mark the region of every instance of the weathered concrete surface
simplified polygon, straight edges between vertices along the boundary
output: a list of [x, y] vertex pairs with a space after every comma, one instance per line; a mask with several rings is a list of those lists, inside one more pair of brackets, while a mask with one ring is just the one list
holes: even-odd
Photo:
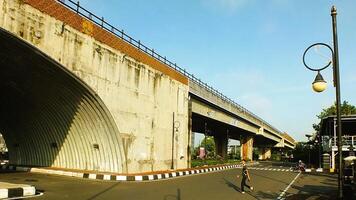
[[241, 158], [247, 161], [249, 160], [253, 160], [253, 144], [254, 140], [252, 136], [244, 136], [243, 138], [242, 136], [240, 143], [241, 141], [241, 148], [240, 155], [241, 153]]
[[227, 154], [228, 140], [227, 135], [225, 134], [223, 134], [219, 133], [221, 134], [217, 134], [214, 136], [214, 140], [216, 148], [216, 154], [222, 157], [222, 158], [226, 158]]
[[263, 160], [270, 159], [271, 157], [271, 148], [268, 148], [264, 147], [266, 148], [261, 148], [260, 151], [261, 151], [259, 156], [259, 160]]
[[[122, 148], [123, 160], [116, 160], [119, 164], [124, 163], [126, 170], [101, 167], [87, 166], [87, 169], [94, 170], [124, 172], [128, 173], [169, 169], [171, 165], [172, 134], [174, 125], [176, 123], [173, 153], [174, 167], [179, 168], [187, 167], [188, 151], [188, 90], [187, 79], [178, 75], [167, 67], [161, 66], [133, 50], [127, 47], [117, 38], [113, 36], [100, 38], [109, 34], [101, 30], [98, 34], [95, 30], [100, 30], [93, 24], [70, 12], [52, 0], [40, 0], [34, 1], [28, 0], [0, 0], [0, 26], [11, 32], [26, 41], [30, 43], [61, 64], [87, 84], [102, 100], [114, 119], [119, 131], [116, 136], [121, 140]], [[66, 167], [67, 152], [77, 148], [72, 140], [80, 140], [79, 135], [74, 135], [68, 132], [68, 142], [64, 143], [52, 167]], [[92, 148], [93, 143], [100, 142], [93, 134], [88, 139], [87, 148]], [[22, 164], [20, 160], [13, 160], [9, 161], [14, 164]], [[109, 138], [101, 137], [100, 140], [109, 140]], [[81, 123], [90, 123], [85, 120]], [[104, 134], [98, 131], [97, 135]], [[66, 24], [63, 20], [69, 20]]]
[[65, 168], [98, 170], [119, 171], [125, 168], [124, 162], [117, 162], [124, 160], [122, 146], [117, 127], [111, 115], [102, 101], [93, 90], [77, 77], [36, 48], [0, 27], [0, 56], [0, 91], [4, 94], [0, 96], [0, 128], [9, 147], [9, 154], [11, 163], [24, 165], [45, 166], [67, 166]]

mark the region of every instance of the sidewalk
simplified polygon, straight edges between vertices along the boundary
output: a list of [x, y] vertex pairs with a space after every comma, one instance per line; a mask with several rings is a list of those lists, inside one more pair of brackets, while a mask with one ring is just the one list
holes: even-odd
[[0, 182], [0, 199], [14, 198], [18, 198], [23, 197], [33, 196], [36, 194], [36, 190], [34, 186], [22, 184], [15, 184], [3, 182]]
[[[309, 200], [333, 200], [337, 199], [338, 189], [338, 183], [337, 178], [338, 178], [337, 174], [323, 173], [305, 173], [300, 175], [300, 176], [287, 192], [285, 198], [287, 200], [298, 200], [302, 199]], [[355, 193], [349, 193], [347, 197], [346, 194], [344, 199], [356, 199]], [[352, 197], [350, 196], [355, 195]]]

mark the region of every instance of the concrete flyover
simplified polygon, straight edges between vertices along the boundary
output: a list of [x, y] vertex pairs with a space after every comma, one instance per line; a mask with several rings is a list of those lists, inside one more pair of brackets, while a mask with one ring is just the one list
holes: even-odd
[[[82, 8], [70, 7], [76, 4], [71, 1], [41, 0], [0, 0], [0, 47], [0, 132], [4, 136], [9, 150], [10, 164], [32, 166], [40, 166], [123, 173], [133, 173], [185, 168], [190, 166], [190, 154], [192, 139], [192, 131], [204, 131], [207, 125], [215, 134], [221, 156], [226, 152], [226, 137], [238, 139], [251, 146], [243, 145], [245, 155], [250, 154], [252, 144], [267, 144], [266, 149], [273, 146], [294, 147], [291, 143], [282, 136], [279, 131], [248, 111], [205, 87], [185, 71], [175, 70], [177, 66], [135, 40], [121, 32]], [[227, 129], [230, 135], [225, 135]]]
[[270, 148], [284, 148], [293, 149], [295, 146], [294, 141], [288, 137], [285, 137], [285, 134], [249, 111], [212, 88], [203, 83], [199, 79], [191, 78], [189, 84], [189, 90], [191, 101], [191, 113], [193, 124], [193, 131], [212, 135], [216, 138], [218, 152], [222, 157], [226, 156], [226, 146], [228, 138], [240, 140], [241, 144], [241, 157], [250, 160], [252, 159], [252, 150], [253, 146], [261, 148], [262, 152], [270, 153]]

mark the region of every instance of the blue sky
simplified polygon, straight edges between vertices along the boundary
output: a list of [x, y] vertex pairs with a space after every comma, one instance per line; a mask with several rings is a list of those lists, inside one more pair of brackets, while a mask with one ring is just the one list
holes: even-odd
[[133, 0], [128, 1], [100, 0], [80, 0], [81, 5], [98, 15], [103, 17], [109, 22], [150, 47], [195, 75], [282, 131], [286, 131], [297, 140], [306, 140], [305, 135], [313, 132], [312, 124], [318, 122], [316, 116], [322, 109], [332, 105], [335, 100], [335, 90], [332, 86], [332, 71], [331, 67], [321, 73], [329, 84], [325, 92], [319, 94], [312, 92], [311, 86], [316, 74], [303, 67], [302, 58], [303, 51], [312, 43], [321, 42], [332, 44], [332, 35], [330, 9], [333, 4], [338, 8], [338, 27], [341, 81], [341, 98], [356, 106], [356, 1], [350, 0], [227, 0]]

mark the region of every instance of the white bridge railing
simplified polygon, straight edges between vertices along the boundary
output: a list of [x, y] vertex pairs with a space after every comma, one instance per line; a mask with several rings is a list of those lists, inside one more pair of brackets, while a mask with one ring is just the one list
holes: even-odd
[[[343, 148], [348, 148], [352, 146], [356, 149], [356, 136], [342, 136], [342, 143]], [[337, 147], [337, 137], [334, 137], [329, 140], [329, 147]]]

